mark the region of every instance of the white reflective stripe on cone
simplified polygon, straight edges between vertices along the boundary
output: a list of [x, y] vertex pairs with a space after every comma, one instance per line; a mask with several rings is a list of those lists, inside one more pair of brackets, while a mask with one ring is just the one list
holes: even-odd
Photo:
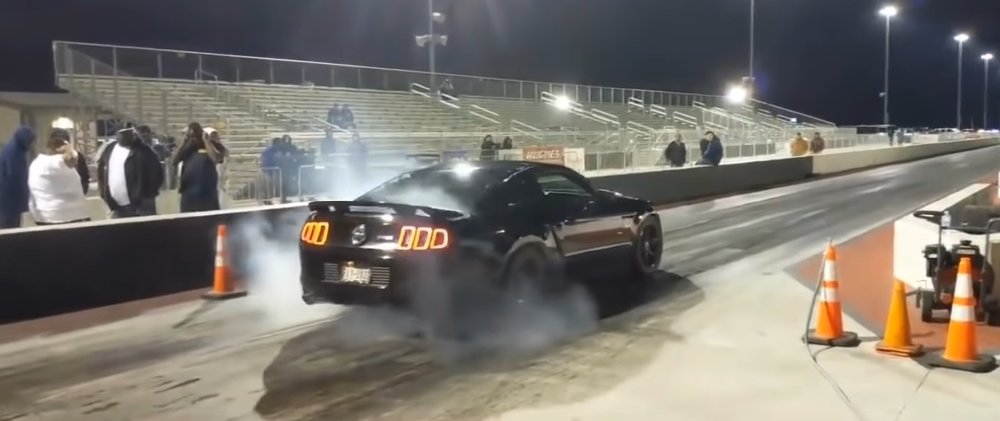
[[835, 281], [836, 277], [835, 262], [832, 260], [827, 259], [824, 261], [823, 274], [823, 281]]
[[222, 236], [217, 236], [217, 240], [216, 249], [217, 253], [222, 252], [224, 249], [224, 241]]
[[833, 288], [823, 287], [820, 299], [820, 301], [830, 303], [839, 303], [839, 298], [837, 293], [837, 289]]
[[975, 322], [975, 316], [974, 311], [971, 307], [962, 305], [957, 305], [952, 307], [951, 314], [951, 321], [964, 322]]
[[224, 266], [224, 262], [222, 256], [217, 254], [215, 258], [215, 267], [220, 268]]
[[955, 290], [954, 297], [961, 298], [973, 298], [973, 294], [971, 290], [971, 283], [972, 285], [971, 277], [967, 274], [959, 274], [956, 279], [956, 285]]

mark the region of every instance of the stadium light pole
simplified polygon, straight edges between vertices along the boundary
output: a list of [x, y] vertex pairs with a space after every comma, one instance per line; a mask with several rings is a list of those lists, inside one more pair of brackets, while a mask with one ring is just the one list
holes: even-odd
[[956, 125], [956, 129], [961, 129], [962, 107], [962, 60], [964, 43], [970, 39], [969, 34], [961, 33], [952, 38], [958, 43], [958, 66], [957, 87], [956, 118], [957, 116]]
[[436, 88], [435, 78], [436, 74], [436, 55], [435, 49], [436, 45], [446, 46], [447, 42], [447, 35], [437, 35], [434, 33], [435, 23], [444, 23], [445, 19], [445, 15], [434, 11], [434, 0], [428, 0], [428, 34], [424, 35], [419, 35], [415, 37], [417, 45], [421, 47], [428, 46], [429, 62], [429, 89], [433, 92]]
[[894, 6], [890, 5], [882, 8], [878, 13], [885, 17], [885, 54], [884, 77], [883, 104], [883, 125], [889, 126], [889, 107], [890, 57], [890, 45], [891, 23], [891, 19], [898, 14], [898, 9]]
[[747, 99], [752, 100], [754, 93], [755, 84], [754, 67], [755, 31], [755, 0], [750, 0], [750, 14], [749, 18], [750, 22], [749, 47], [749, 70], [748, 77], [749, 75], [747, 94]]
[[988, 109], [989, 65], [990, 61], [994, 58], [993, 54], [989, 53], [981, 55], [981, 58], [984, 62], [985, 71], [984, 76], [983, 108], [983, 114], [982, 127], [984, 130], [988, 128]]

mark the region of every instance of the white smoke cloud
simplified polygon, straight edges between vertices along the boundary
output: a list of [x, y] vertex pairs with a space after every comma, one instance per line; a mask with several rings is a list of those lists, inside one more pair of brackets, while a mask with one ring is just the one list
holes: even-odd
[[[571, 283], [566, 293], [550, 296], [530, 287], [516, 292], [499, 287], [494, 276], [483, 271], [472, 271], [461, 279], [439, 279], [436, 267], [424, 267], [419, 283], [408, 289], [414, 303], [413, 309], [403, 311], [386, 308], [345, 307], [324, 304], [306, 305], [301, 299], [298, 235], [307, 210], [283, 212], [280, 217], [270, 220], [260, 215], [249, 217], [233, 225], [231, 238], [240, 245], [240, 269], [252, 294], [266, 296], [260, 310], [276, 321], [296, 320], [319, 311], [328, 311], [330, 316], [339, 314], [335, 330], [338, 341], [346, 345], [361, 345], [389, 339], [410, 339], [416, 336], [423, 337], [444, 361], [452, 361], [472, 354], [533, 352], [595, 329], [598, 320], [597, 309], [589, 293], [582, 286]], [[363, 179], [344, 173], [326, 180], [323, 188], [332, 199], [352, 199], [397, 174], [383, 173]], [[438, 188], [403, 191], [394, 197], [403, 203], [416, 203], [451, 209], [462, 209], [462, 201]]]

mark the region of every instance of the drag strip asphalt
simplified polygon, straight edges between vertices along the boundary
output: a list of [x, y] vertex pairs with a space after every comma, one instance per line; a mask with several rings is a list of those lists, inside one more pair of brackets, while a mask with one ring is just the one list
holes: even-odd
[[595, 287], [603, 320], [591, 319], [590, 302], [578, 294], [554, 305], [511, 311], [495, 331], [487, 332], [473, 346], [429, 340], [418, 334], [423, 326], [405, 316], [385, 311], [302, 305], [293, 273], [282, 288], [253, 292], [245, 299], [219, 303], [187, 302], [107, 325], [0, 345], [0, 420], [70, 419], [93, 420], [136, 419], [149, 420], [204, 419], [327, 420], [331, 419], [438, 420], [484, 419], [513, 411], [569, 404], [595, 398], [649, 368], [658, 351], [667, 344], [680, 346], [686, 339], [670, 329], [686, 312], [718, 297], [704, 291], [710, 285], [738, 284], [743, 280], [704, 274], [743, 264], [780, 272], [829, 237], [841, 240], [888, 221], [1000, 169], [999, 146], [661, 210], [665, 235], [663, 270], [650, 286], [636, 287], [634, 280], [610, 279]]

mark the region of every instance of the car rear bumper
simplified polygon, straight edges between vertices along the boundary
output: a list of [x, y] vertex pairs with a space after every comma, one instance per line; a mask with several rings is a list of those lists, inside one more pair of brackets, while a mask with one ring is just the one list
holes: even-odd
[[[490, 263], [478, 258], [460, 257], [451, 253], [433, 253], [385, 256], [343, 255], [315, 255], [303, 253], [300, 280], [303, 301], [307, 304], [328, 303], [347, 305], [376, 306], [382, 305], [407, 306], [420, 296], [439, 296], [450, 291], [456, 283], [469, 283], [488, 282], [495, 271], [490, 269]], [[359, 267], [372, 268], [372, 283], [365, 285], [341, 282], [338, 275], [348, 261]]]

